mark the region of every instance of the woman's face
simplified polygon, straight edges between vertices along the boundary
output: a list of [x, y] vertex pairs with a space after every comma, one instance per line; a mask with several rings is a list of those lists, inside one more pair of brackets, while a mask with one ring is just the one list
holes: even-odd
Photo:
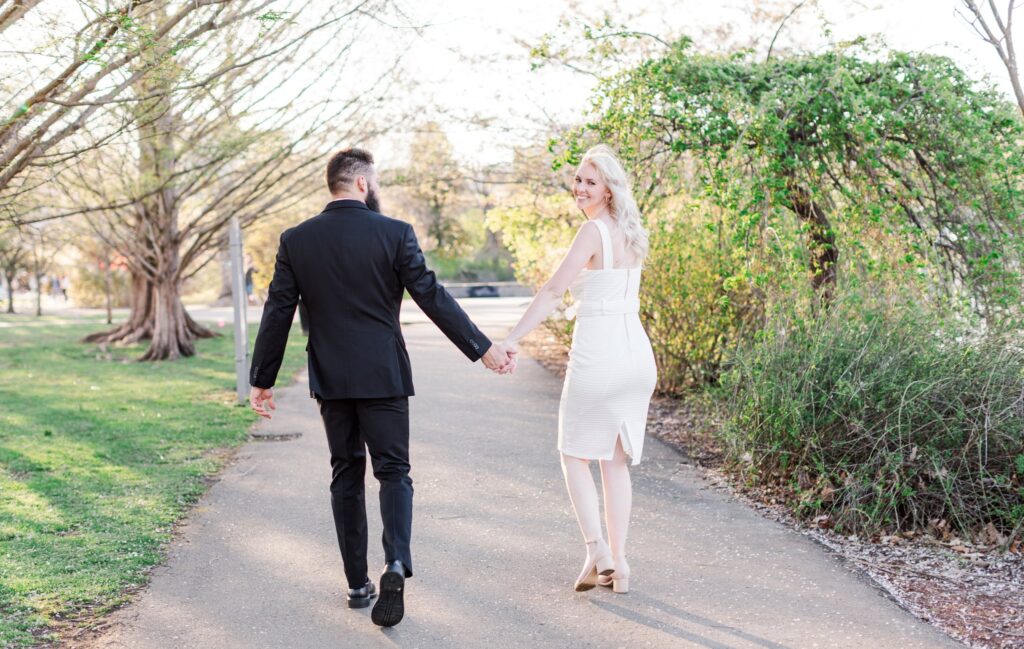
[[595, 167], [588, 162], [580, 166], [576, 174], [573, 185], [573, 191], [577, 207], [588, 214], [592, 214], [608, 203], [611, 197], [610, 191], [601, 179]]

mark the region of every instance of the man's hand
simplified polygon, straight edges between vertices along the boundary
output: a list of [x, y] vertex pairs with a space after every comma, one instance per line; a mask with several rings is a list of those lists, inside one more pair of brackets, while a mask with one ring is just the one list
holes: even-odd
[[493, 344], [483, 356], [482, 361], [487, 368], [497, 373], [502, 374], [511, 373], [515, 368], [515, 355], [517, 352], [514, 347], [503, 344]]
[[262, 417], [269, 419], [272, 417], [271, 411], [276, 409], [275, 403], [274, 405], [272, 388], [260, 388], [253, 386], [250, 392], [250, 403], [253, 410]]

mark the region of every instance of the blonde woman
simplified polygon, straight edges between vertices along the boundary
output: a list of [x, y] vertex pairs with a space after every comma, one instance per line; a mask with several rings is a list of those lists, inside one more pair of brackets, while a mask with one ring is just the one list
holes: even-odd
[[[553, 312], [569, 289], [575, 302], [566, 314], [577, 319], [559, 409], [558, 447], [566, 484], [586, 545], [586, 562], [573, 588], [586, 592], [598, 584], [612, 586], [616, 593], [628, 593], [630, 572], [625, 553], [632, 499], [629, 465], [641, 460], [648, 407], [656, 382], [656, 366], [650, 343], [638, 317], [641, 268], [649, 243], [623, 166], [609, 147], [600, 144], [586, 152], [577, 170], [572, 189], [576, 203], [588, 219], [581, 227], [560, 266], [536, 296], [504, 343], [512, 347]], [[589, 462], [599, 460], [602, 479], [608, 542], [602, 537], [597, 493]]]

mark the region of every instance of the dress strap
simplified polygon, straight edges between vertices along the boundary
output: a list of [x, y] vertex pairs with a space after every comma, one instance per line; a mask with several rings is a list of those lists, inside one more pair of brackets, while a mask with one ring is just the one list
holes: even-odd
[[598, 227], [601, 237], [602, 243], [603, 269], [608, 269], [613, 268], [613, 258], [611, 236], [609, 231], [605, 223], [599, 219], [595, 219], [594, 222]]

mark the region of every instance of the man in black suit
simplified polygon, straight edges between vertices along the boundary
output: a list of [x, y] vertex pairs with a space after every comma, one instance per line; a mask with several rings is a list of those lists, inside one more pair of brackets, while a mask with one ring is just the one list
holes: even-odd
[[414, 394], [410, 363], [398, 320], [403, 296], [406, 289], [423, 311], [472, 362], [481, 359], [488, 369], [504, 374], [514, 369], [514, 355], [482, 334], [427, 267], [411, 225], [379, 214], [377, 176], [370, 153], [353, 147], [335, 154], [327, 165], [327, 184], [333, 198], [322, 213], [282, 233], [274, 272], [255, 345], [250, 373], [252, 408], [268, 419], [274, 407], [272, 392], [299, 297], [308, 311], [309, 337], [307, 348], [311, 396], [317, 400], [325, 426], [331, 457], [331, 504], [349, 592], [348, 605], [354, 608], [367, 607], [377, 592], [367, 570], [367, 530], [364, 495], [366, 452], [368, 448], [375, 478], [379, 479], [385, 568], [380, 580], [380, 596], [370, 616], [377, 625], [392, 626], [404, 615], [404, 580], [413, 575], [410, 548], [413, 492], [409, 461], [408, 397]]

